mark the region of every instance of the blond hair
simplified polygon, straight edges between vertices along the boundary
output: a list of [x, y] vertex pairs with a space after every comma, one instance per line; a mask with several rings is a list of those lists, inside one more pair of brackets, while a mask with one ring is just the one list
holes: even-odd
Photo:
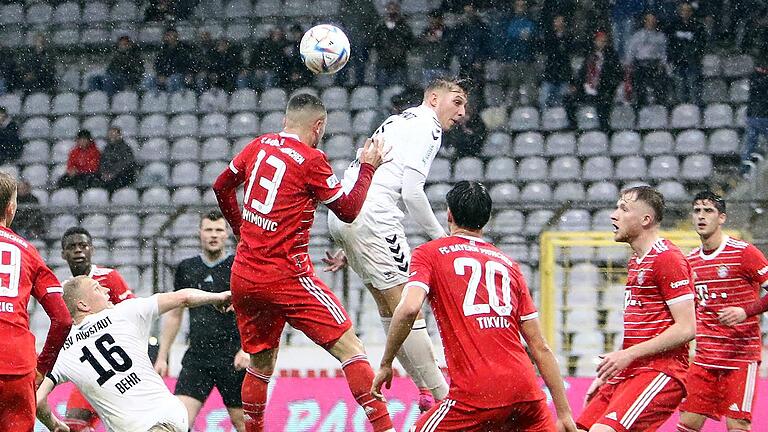
[[[10, 174], [4, 171], [0, 171], [0, 210], [3, 214], [10, 204], [12, 198], [17, 189], [17, 182], [15, 178]], [[0, 213], [0, 218], [3, 217]]]
[[63, 285], [63, 299], [70, 314], [73, 318], [78, 311], [77, 307], [78, 303], [82, 298], [82, 290], [88, 281], [95, 282], [93, 279], [85, 275], [80, 275], [67, 280]]

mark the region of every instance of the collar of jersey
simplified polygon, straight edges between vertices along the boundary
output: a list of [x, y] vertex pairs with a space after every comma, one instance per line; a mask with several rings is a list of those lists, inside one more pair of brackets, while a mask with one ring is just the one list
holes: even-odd
[[467, 240], [474, 241], [479, 241], [485, 243], [485, 241], [483, 238], [472, 236], [458, 234], [454, 234], [453, 237], [459, 237]]
[[709, 255], [705, 254], [703, 244], [699, 252], [700, 258], [704, 260], [710, 260], [715, 258], [723, 251], [726, 246], [730, 236], [725, 235], [721, 243], [716, 250]]
[[203, 253], [198, 254], [200, 255], [201, 260], [207, 267], [212, 268], [216, 267], [217, 266], [224, 261], [231, 255], [227, 252], [223, 257], [218, 260], [214, 261], [210, 261], [205, 258]]
[[283, 131], [282, 131], [277, 134], [280, 136], [286, 138], [292, 138], [298, 141], [300, 141], [299, 135], [287, 133]]
[[636, 263], [639, 264], [649, 255], [651, 251], [653, 251], [655, 245], [661, 241], [665, 240], [664, 239], [660, 237], [655, 241], [654, 242], [649, 250], [641, 257], [635, 258], [636, 259]]
[[421, 104], [414, 108], [423, 110], [429, 113], [432, 117], [438, 124], [440, 123], [437, 114], [434, 110], [427, 106], [423, 104]]
[[89, 272], [87, 275], [89, 278], [92, 278], [95, 272], [96, 266], [92, 264], [90, 267]]

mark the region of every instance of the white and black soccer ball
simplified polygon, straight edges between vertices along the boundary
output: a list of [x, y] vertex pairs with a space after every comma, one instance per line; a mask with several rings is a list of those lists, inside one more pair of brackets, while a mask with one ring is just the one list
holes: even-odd
[[345, 66], [349, 58], [350, 52], [350, 44], [348, 38], [340, 28], [327, 24], [320, 24], [309, 29], [304, 35], [300, 43], [300, 54], [304, 63], [309, 70], [317, 74], [332, 74], [337, 72]]

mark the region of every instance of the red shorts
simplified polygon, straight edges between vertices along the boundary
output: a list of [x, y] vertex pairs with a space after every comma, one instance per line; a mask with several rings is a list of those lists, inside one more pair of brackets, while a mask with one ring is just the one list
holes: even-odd
[[420, 432], [454, 431], [473, 432], [552, 432], [556, 430], [556, 426], [545, 399], [515, 403], [509, 406], [487, 409], [478, 408], [450, 399], [446, 399], [434, 406], [420, 417], [411, 431]]
[[35, 371], [25, 375], [0, 375], [0, 417], [3, 430], [12, 431], [33, 431], [35, 425], [36, 407], [35, 384]]
[[289, 279], [266, 285], [257, 284], [233, 274], [231, 278], [232, 303], [234, 307], [242, 345], [244, 351], [253, 354], [278, 347], [283, 329], [286, 323], [305, 334], [318, 345], [325, 347], [339, 339], [352, 326], [347, 313], [334, 293], [318, 278], [314, 275], [293, 279]]
[[603, 384], [576, 421], [580, 429], [588, 430], [596, 423], [608, 426], [619, 432], [635, 432], [655, 431], [671, 416], [685, 395], [684, 385], [679, 381], [660, 372], [644, 372], [624, 380], [616, 384]]
[[694, 363], [689, 369], [686, 380], [688, 395], [685, 401], [680, 406], [680, 411], [700, 414], [719, 421], [722, 415], [728, 418], [746, 420], [751, 422], [751, 411], [756, 398], [758, 362], [746, 363], [741, 369], [734, 370], [703, 367]]

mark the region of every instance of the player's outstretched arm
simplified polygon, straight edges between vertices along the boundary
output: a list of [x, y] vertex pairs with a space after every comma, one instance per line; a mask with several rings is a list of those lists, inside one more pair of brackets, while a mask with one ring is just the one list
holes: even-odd
[[696, 322], [694, 304], [693, 300], [689, 299], [668, 305], [674, 321], [672, 325], [660, 334], [648, 340], [633, 346], [627, 349], [614, 352], [604, 355], [602, 360], [597, 369], [598, 377], [604, 380], [608, 380], [630, 365], [634, 360], [667, 351], [693, 340], [695, 336]]
[[574, 432], [577, 430], [572, 415], [571, 409], [568, 402], [565, 389], [556, 358], [547, 343], [542, 336], [538, 318], [533, 318], [522, 322], [521, 331], [531, 353], [534, 362], [538, 369], [552, 396], [556, 410], [558, 419], [558, 431], [565, 431]]
[[225, 307], [230, 303], [231, 295], [230, 291], [215, 293], [208, 292], [192, 288], [185, 288], [180, 290], [168, 293], [156, 294], [159, 314], [163, 314], [177, 308], [182, 307], [192, 308], [209, 304], [217, 306]]
[[50, 327], [42, 350], [38, 357], [37, 371], [43, 376], [51, 371], [61, 349], [72, 326], [72, 318], [66, 306], [60, 293], [49, 293], [38, 300], [51, 321]]
[[47, 397], [54, 387], [54, 383], [51, 379], [46, 377], [42, 382], [36, 393], [37, 405], [36, 418], [49, 430], [55, 432], [69, 432], [70, 428], [53, 414], [47, 402]]
[[168, 362], [170, 349], [179, 331], [183, 317], [183, 309], [179, 307], [171, 310], [163, 317], [157, 358], [154, 367], [155, 371], [162, 376], [168, 376]]
[[404, 171], [401, 188], [401, 192], [404, 204], [409, 214], [428, 235], [432, 239], [437, 239], [445, 236], [445, 230], [437, 219], [433, 212], [429, 201], [424, 191], [424, 187], [426, 180], [426, 176], [420, 172], [414, 169], [406, 167]]
[[385, 350], [381, 361], [380, 368], [374, 379], [371, 391], [373, 396], [380, 400], [384, 400], [384, 396], [381, 392], [382, 385], [386, 384], [387, 389], [391, 388], [392, 372], [392, 364], [405, 339], [409, 336], [414, 322], [419, 312], [426, 297], [426, 293], [423, 289], [416, 287], [406, 287], [401, 300], [394, 312], [387, 338]]

